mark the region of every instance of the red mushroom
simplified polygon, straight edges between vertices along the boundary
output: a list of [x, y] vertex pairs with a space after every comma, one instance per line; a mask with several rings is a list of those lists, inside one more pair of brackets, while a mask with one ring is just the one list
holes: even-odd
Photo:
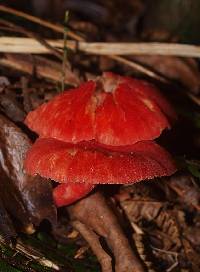
[[[54, 190], [53, 194], [56, 205], [61, 206], [70, 204], [86, 195], [98, 184], [127, 184], [156, 177], [170, 175], [176, 171], [176, 166], [168, 152], [151, 140], [159, 136], [163, 130], [170, 127], [170, 122], [176, 119], [176, 115], [170, 105], [154, 87], [146, 82], [116, 75], [109, 73], [105, 73], [95, 81], [88, 81], [77, 88], [63, 93], [28, 114], [25, 123], [40, 136], [28, 152], [25, 163], [25, 168], [30, 175], [40, 175], [60, 183]], [[91, 198], [91, 203], [100, 202], [103, 208], [98, 208], [98, 214], [97, 225], [93, 219], [89, 221], [89, 227], [107, 239], [116, 257], [116, 271], [127, 271], [126, 268], [136, 264], [136, 271], [143, 271], [141, 264], [137, 262], [128, 244], [119, 227], [115, 228], [117, 234], [117, 238], [109, 232], [101, 221], [106, 218], [108, 223], [116, 225], [116, 220], [111, 211], [106, 212], [105, 201], [97, 195]], [[83, 208], [94, 215], [87, 201], [81, 200], [71, 212], [84, 224], [88, 224], [79, 208]], [[104, 271], [111, 271], [111, 263], [104, 254], [100, 256], [100, 261]], [[118, 239], [120, 240], [120, 246], [123, 252], [120, 257], [116, 250], [119, 246]], [[119, 259], [126, 259], [127, 265], [122, 267]], [[76, 224], [81, 232], [82, 227]], [[84, 236], [85, 230], [82, 232]]]
[[[49, 102], [42, 105], [38, 108], [28, 114], [25, 123], [42, 137], [53, 138], [61, 141], [43, 140], [36, 143], [28, 154], [26, 165], [28, 172], [51, 178], [59, 182], [68, 181], [67, 185], [58, 186], [54, 192], [55, 200], [58, 206], [70, 203], [87, 194], [95, 187], [90, 184], [107, 183], [128, 183], [148, 178], [170, 174], [166, 171], [159, 174], [156, 171], [156, 167], [152, 165], [151, 174], [147, 171], [139, 176], [141, 165], [137, 165], [137, 160], [134, 159], [134, 154], [125, 156], [128, 160], [134, 160], [134, 165], [130, 165], [130, 169], [135, 169], [136, 173], [127, 180], [127, 176], [121, 173], [120, 180], [116, 179], [111, 180], [109, 176], [104, 175], [104, 180], [101, 174], [103, 167], [107, 170], [111, 155], [107, 152], [102, 160], [103, 149], [108, 149], [121, 152], [115, 153], [118, 157], [113, 157], [112, 168], [119, 160], [122, 166], [122, 157], [126, 147], [127, 153], [134, 152], [136, 147], [133, 145], [139, 141], [150, 140], [159, 136], [163, 129], [171, 127], [169, 121], [177, 118], [172, 108], [155, 87], [146, 82], [126, 77], [122, 77], [108, 72], [105, 73], [95, 81], [91, 81], [84, 83], [76, 89], [65, 92], [57, 96]], [[89, 182], [77, 177], [79, 185], [72, 185], [75, 177], [69, 178], [69, 173], [68, 166], [71, 162], [72, 158], [77, 171], [81, 171], [77, 167], [82, 168], [86, 172], [87, 166], [90, 170], [94, 168], [96, 174], [99, 170], [98, 179], [91, 174], [94, 180]], [[159, 148], [161, 153], [164, 151], [153, 143], [144, 143], [137, 144], [137, 147], [144, 146], [142, 150], [142, 155], [145, 160], [150, 155], [145, 151], [151, 147], [151, 152], [157, 151], [155, 158], [159, 155]], [[85, 150], [81, 151], [80, 147], [93, 148], [95, 151], [90, 152]], [[90, 164], [84, 156], [89, 156], [94, 165]], [[149, 161], [145, 166], [148, 171], [151, 167]], [[36, 152], [36, 160], [31, 160]], [[77, 146], [69, 145], [69, 143], [79, 144]], [[93, 156], [97, 156], [98, 160], [94, 161]], [[95, 164], [96, 162], [100, 166], [98, 170]], [[168, 158], [169, 169], [172, 169]], [[70, 153], [79, 151], [76, 155]], [[67, 152], [67, 145], [71, 151]], [[128, 162], [124, 161], [124, 165]], [[50, 169], [54, 166], [54, 170]]]

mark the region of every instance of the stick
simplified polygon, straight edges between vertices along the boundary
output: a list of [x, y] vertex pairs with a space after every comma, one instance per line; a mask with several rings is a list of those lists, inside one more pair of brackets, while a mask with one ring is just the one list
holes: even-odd
[[45, 257], [35, 249], [27, 245], [26, 246], [18, 239], [17, 243], [16, 243], [15, 247], [17, 251], [23, 254], [32, 260], [34, 260], [36, 261], [43, 266], [48, 267], [57, 271], [61, 270], [60, 269], [60, 267], [56, 264], [50, 260]]
[[[16, 70], [19, 70], [28, 74], [33, 75], [33, 71], [36, 70], [36, 74], [40, 77], [48, 79], [53, 81], [60, 82], [61, 80], [60, 73], [61, 69], [61, 65], [60, 65], [56, 62], [48, 60], [44, 58], [36, 56], [33, 57], [29, 55], [20, 55], [10, 54], [6, 54], [0, 58], [0, 65], [1, 65], [12, 68]], [[80, 81], [78, 77], [68, 69], [66, 75], [65, 79], [65, 83], [70, 85], [75, 86], [79, 85]]]
[[[27, 20], [31, 21], [40, 25], [51, 29], [57, 32], [63, 33], [64, 35], [64, 30], [63, 26], [61, 26], [57, 24], [49, 22], [34, 16], [28, 14], [21, 11], [16, 10], [12, 8], [7, 7], [3, 5], [0, 5], [0, 11], [1, 11], [14, 15], [18, 16]], [[77, 35], [73, 32], [69, 30], [68, 33], [69, 37], [73, 38], [74, 39], [79, 41], [83, 40], [83, 38]]]
[[67, 33], [68, 29], [67, 25], [69, 16], [69, 12], [67, 10], [65, 13], [64, 27], [64, 31], [63, 40], [64, 40], [63, 47], [63, 56], [62, 65], [62, 69], [61, 74], [62, 72], [61, 90], [63, 93], [65, 86], [64, 81], [66, 72], [66, 68], [67, 56]]
[[[112, 58], [119, 61], [116, 57], [118, 56], [113, 56], [113, 52], [116, 55], [157, 55], [168, 56], [189, 57], [200, 58], [200, 46], [197, 46], [185, 44], [179, 44], [157, 43], [104, 43], [100, 42], [96, 43], [90, 42], [76, 42], [68, 39], [67, 44], [67, 48], [75, 51], [77, 49], [83, 52], [98, 55], [112, 55]], [[0, 37], [0, 52], [19, 53], [23, 53], [24, 49], [26, 53], [41, 54], [49, 53], [50, 51], [47, 47], [43, 45], [39, 42], [34, 39], [29, 38], [7, 37]], [[45, 40], [48, 44], [59, 49], [63, 49], [63, 40]], [[119, 60], [124, 62], [124, 60]]]

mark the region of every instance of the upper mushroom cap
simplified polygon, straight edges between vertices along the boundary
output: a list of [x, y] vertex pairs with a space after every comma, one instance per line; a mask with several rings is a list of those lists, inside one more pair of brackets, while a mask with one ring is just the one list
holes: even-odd
[[38, 174], [43, 177], [50, 178], [61, 183], [76, 183], [99, 184], [118, 184], [133, 183], [142, 180], [162, 176], [171, 175], [176, 171], [176, 167], [169, 153], [152, 141], [147, 141], [139, 142], [131, 146], [115, 150], [103, 149], [92, 142], [87, 142], [76, 144], [66, 143], [52, 138], [50, 139], [39, 139], [36, 141], [28, 152], [25, 162], [25, 167], [27, 172], [32, 175]]
[[25, 122], [28, 127], [40, 135], [39, 137], [54, 138], [62, 141], [76, 143], [83, 141], [94, 140], [102, 144], [115, 146], [126, 145], [131, 145], [139, 141], [147, 140], [151, 140], [158, 137], [165, 128], [170, 128], [169, 120], [176, 119], [175, 114], [172, 108], [155, 87], [143, 81], [120, 76], [109, 73], [105, 73], [95, 81], [89, 81], [80, 85], [78, 88], [67, 91], [57, 96], [49, 102], [42, 105], [27, 115]]

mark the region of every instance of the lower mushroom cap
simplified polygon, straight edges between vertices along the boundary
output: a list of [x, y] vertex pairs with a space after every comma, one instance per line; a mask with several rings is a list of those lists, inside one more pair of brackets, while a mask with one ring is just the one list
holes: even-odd
[[37, 140], [28, 152], [25, 161], [25, 167], [28, 173], [32, 175], [38, 174], [44, 177], [49, 178], [61, 183], [74, 183], [97, 184], [119, 184], [132, 183], [146, 179], [151, 179], [155, 177], [171, 175], [176, 171], [176, 166], [169, 153], [157, 144], [152, 141], [145, 141], [139, 142], [131, 146], [114, 148], [113, 151], [112, 147], [104, 148], [100, 147], [94, 142], [83, 142], [79, 144], [71, 144], [49, 138], [43, 138]]

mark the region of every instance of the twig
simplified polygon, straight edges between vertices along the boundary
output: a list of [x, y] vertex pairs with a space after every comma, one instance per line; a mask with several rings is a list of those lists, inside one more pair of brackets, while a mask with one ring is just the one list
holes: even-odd
[[[57, 24], [46, 21], [42, 19], [28, 14], [21, 11], [16, 10], [12, 8], [4, 6], [5, 5], [0, 5], [0, 11], [2, 11], [10, 14], [15, 15], [30, 21], [53, 30], [57, 32], [63, 33], [64, 35], [64, 30], [63, 26], [61, 26]], [[74, 39], [80, 41], [84, 39], [78, 35], [77, 35], [73, 32], [69, 30], [68, 33], [69, 37], [73, 38]]]
[[15, 246], [16, 250], [21, 253], [23, 254], [32, 260], [34, 260], [41, 264], [42, 265], [51, 268], [55, 270], [60, 270], [59, 266], [46, 258], [40, 253], [36, 250], [29, 246], [24, 246], [24, 244], [19, 240], [18, 240]]
[[[118, 61], [122, 61], [112, 54], [119, 55], [158, 55], [167, 56], [190, 57], [195, 57], [200, 58], [200, 46], [197, 46], [185, 44], [156, 43], [109, 43], [111, 42], [106, 43], [98, 42], [82, 42], [84, 41], [76, 42], [68, 39], [67, 47], [73, 50], [79, 50], [83, 52], [98, 55], [107, 55]], [[6, 43], [10, 44], [14, 44], [16, 42], [18, 46], [22, 45], [23, 38], [13, 37], [1, 37], [1, 45], [0, 50], [4, 50], [4, 47]], [[41, 46], [33, 40], [34, 41], [28, 41], [34, 45], [33, 53], [49, 53], [48, 47], [45, 49], [46, 46]], [[46, 40], [51, 46], [56, 48], [63, 49], [63, 40]], [[28, 36], [35, 37], [33, 38], [38, 38], [35, 34], [29, 31], [25, 30], [23, 32]], [[16, 26], [16, 29], [20, 27]], [[1, 18], [0, 22], [3, 21]]]
[[[16, 70], [19, 70], [23, 72], [28, 74], [33, 75], [34, 70], [36, 70], [36, 74], [40, 77], [44, 78], [58, 82], [60, 82], [61, 78], [60, 77], [61, 65], [54, 61], [51, 61], [41, 57], [37, 56], [33, 57], [29, 55], [6, 54], [0, 58], [0, 65], [1, 65], [12, 68]], [[79, 85], [80, 81], [80, 80], [74, 73], [73, 74], [69, 68], [68, 70], [65, 79], [65, 84], [69, 84], [75, 86]]]
[[[29, 245], [24, 244], [20, 239], [16, 240], [16, 241], [15, 245], [8, 245], [0, 236], [0, 244], [1, 250], [13, 250], [15, 251], [13, 257], [20, 253], [21, 254], [27, 259], [31, 261], [33, 261], [39, 264], [44, 267], [53, 269], [57, 271], [61, 269], [60, 268], [57, 264], [43, 256], [43, 254], [41, 253], [36, 249]], [[30, 268], [30, 271], [36, 271], [34, 270]], [[25, 270], [28, 271], [29, 271], [29, 269]], [[26, 266], [27, 268], [27, 265]], [[24, 272], [24, 269], [23, 270]]]
[[62, 74], [61, 87], [61, 91], [64, 91], [65, 84], [64, 83], [65, 76], [66, 72], [66, 68], [67, 54], [67, 33], [68, 29], [67, 25], [69, 16], [69, 12], [67, 10], [65, 14], [64, 27], [64, 38], [63, 36], [64, 41], [63, 48], [63, 55], [62, 70]]
[[200, 106], [200, 98], [194, 95], [189, 92], [187, 92], [188, 97], [199, 106]]
[[152, 246], [151, 247], [153, 250], [161, 252], [166, 254], [175, 256], [175, 259], [179, 254], [179, 253], [174, 251], [166, 250], [162, 249]]
[[113, 53], [116, 55], [158, 55], [186, 57], [193, 57], [200, 58], [200, 46], [191, 45], [187, 44], [169, 43], [160, 43], [156, 42], [140, 43], [142, 42], [135, 43], [127, 42], [122, 43], [114, 42], [116, 43], [104, 42], [94, 42], [90, 43], [86, 42], [79, 42], [78, 44], [80, 50], [91, 54], [106, 55], [113, 55]]
[[140, 64], [121, 57], [120, 56], [112, 55], [112, 59], [127, 65], [135, 70], [136, 70], [152, 78], [162, 82], [165, 83], [170, 83], [170, 81], [166, 78], [162, 76], [157, 73], [152, 71], [151, 69], [147, 68]]
[[24, 34], [30, 38], [32, 38], [37, 41], [40, 45], [44, 46], [45, 48], [59, 59], [62, 60], [62, 56], [60, 52], [55, 48], [49, 44], [46, 40], [42, 39], [39, 35], [27, 30], [26, 29], [22, 27], [12, 23], [3, 19], [0, 19], [0, 23], [6, 26], [12, 28], [14, 32], [16, 31]]

